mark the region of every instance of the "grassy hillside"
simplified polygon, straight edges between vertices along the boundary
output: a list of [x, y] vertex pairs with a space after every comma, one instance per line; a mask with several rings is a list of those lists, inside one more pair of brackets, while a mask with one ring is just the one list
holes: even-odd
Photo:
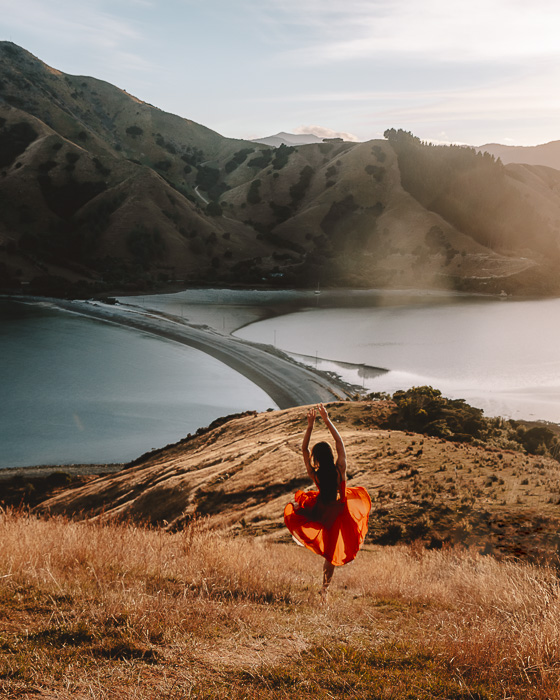
[[64, 280], [73, 281], [75, 293], [97, 287], [144, 288], [164, 280], [178, 278], [197, 280], [214, 278], [221, 264], [231, 267], [239, 258], [252, 257], [265, 251], [245, 225], [230, 221], [227, 226], [205, 213], [205, 202], [195, 192], [200, 163], [221, 159], [227, 161], [239, 147], [239, 142], [225, 138], [200, 125], [164, 112], [142, 102], [115, 87], [92, 78], [63, 75], [16, 46], [5, 41], [0, 44], [1, 90], [4, 101], [0, 107], [0, 165], [3, 169], [0, 197], [2, 205], [1, 239], [5, 274], [13, 282], [31, 282], [31, 290], [61, 292], [73, 290]]
[[[419, 540], [431, 548], [460, 543], [500, 555], [515, 555], [538, 562], [555, 555], [558, 545], [560, 464], [556, 460], [560, 446], [559, 435], [545, 426], [526, 426], [499, 419], [485, 420], [480, 412], [459, 401], [447, 401], [436, 392], [412, 390], [395, 394], [396, 401], [346, 402], [331, 404], [329, 409], [344, 436], [349, 458], [349, 485], [364, 485], [373, 496], [373, 515], [367, 541], [373, 544], [410, 543]], [[148, 453], [119, 472], [88, 481], [81, 487], [60, 490], [38, 506], [42, 512], [69, 515], [81, 513], [90, 517], [130, 519], [178, 531], [196, 517], [207, 517], [211, 525], [247, 535], [264, 535], [274, 540], [289, 541], [282, 519], [283, 508], [295, 491], [309, 486], [299, 453], [306, 410], [298, 408], [257, 414], [253, 413], [221, 421], [174, 445]], [[318, 424], [316, 439], [320, 439], [325, 430]]]
[[[344, 436], [349, 458], [349, 483], [367, 486], [373, 502], [368, 539], [354, 563], [336, 570], [327, 604], [319, 602], [321, 559], [293, 543], [282, 523], [282, 511], [295, 489], [308, 486], [299, 450], [306, 421], [304, 408], [225, 418], [178, 443], [142, 456], [119, 472], [98, 477], [49, 477], [49, 496], [34, 513], [5, 507], [0, 510], [0, 691], [8, 697], [99, 698], [284, 698], [296, 692], [301, 698], [490, 699], [506, 697], [540, 700], [557, 696], [560, 663], [557, 559], [559, 514], [559, 437], [552, 427], [484, 419], [481, 412], [460, 401], [447, 401], [436, 391], [426, 388], [396, 393], [392, 400], [331, 403], [329, 412]], [[326, 438], [326, 429], [319, 422], [313, 439]]]
[[420, 546], [379, 547], [366, 545], [353, 563], [335, 571], [329, 603], [319, 606], [320, 559], [302, 547], [208, 530], [201, 520], [176, 533], [124, 524], [81, 522], [4, 511], [0, 512], [0, 692], [6, 697], [88, 698], [94, 700], [116, 697], [139, 700], [192, 698], [285, 698], [295, 693], [302, 698], [386, 698], [417, 700], [490, 700], [504, 697], [543, 700], [557, 696], [560, 658], [559, 595], [557, 573], [552, 569], [494, 559], [460, 547], [428, 551]]
[[111, 289], [146, 289], [175, 281], [179, 285], [199, 283], [300, 285], [385, 286], [446, 287], [488, 292], [559, 293], [560, 207], [558, 171], [536, 166], [504, 166], [469, 149], [428, 146], [401, 131], [389, 130], [389, 139], [362, 143], [329, 142], [277, 148], [226, 138], [190, 120], [166, 113], [96, 78], [62, 74], [10, 42], [0, 42], [0, 269], [3, 289], [28, 288], [35, 292], [81, 295]]

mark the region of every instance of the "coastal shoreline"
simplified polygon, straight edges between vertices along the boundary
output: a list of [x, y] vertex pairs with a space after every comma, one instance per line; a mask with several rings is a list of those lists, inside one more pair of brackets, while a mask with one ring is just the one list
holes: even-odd
[[183, 318], [192, 324], [203, 324], [223, 334], [233, 334], [257, 322], [318, 307], [325, 308], [340, 307], [342, 300], [344, 307], [351, 308], [375, 305], [401, 305], [403, 298], [408, 298], [410, 302], [443, 299], [488, 298], [496, 295], [471, 294], [457, 291], [413, 289], [341, 289], [335, 288], [325, 289], [318, 296], [314, 290], [296, 289], [194, 288], [180, 291], [122, 295], [117, 294], [112, 297], [124, 306], [132, 305], [145, 310], [171, 314], [177, 318]]
[[124, 463], [110, 463], [106, 464], [65, 464], [37, 465], [17, 467], [6, 467], [0, 468], [0, 481], [11, 479], [14, 477], [35, 478], [45, 478], [52, 474], [57, 472], [67, 474], [74, 476], [96, 476], [110, 474], [121, 471], [125, 465]]
[[334, 377], [297, 363], [287, 355], [271, 346], [260, 345], [239, 339], [229, 335], [223, 335], [207, 326], [189, 324], [180, 318], [136, 307], [126, 307], [122, 304], [113, 305], [100, 302], [65, 300], [50, 298], [31, 298], [20, 297], [13, 299], [25, 303], [42, 302], [63, 310], [159, 336], [197, 349], [219, 360], [245, 377], [265, 391], [280, 409], [345, 399], [357, 392], [359, 388], [350, 386]]

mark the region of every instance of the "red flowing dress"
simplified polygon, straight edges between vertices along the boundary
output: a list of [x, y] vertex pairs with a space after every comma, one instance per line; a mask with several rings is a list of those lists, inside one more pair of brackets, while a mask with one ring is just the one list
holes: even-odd
[[297, 542], [323, 557], [333, 565], [340, 566], [353, 560], [357, 554], [367, 533], [371, 499], [364, 487], [347, 487], [345, 480], [339, 484], [338, 499], [325, 503], [319, 497], [319, 491], [312, 490], [304, 492], [299, 490], [294, 495], [295, 504], [289, 503], [284, 510], [284, 523]]

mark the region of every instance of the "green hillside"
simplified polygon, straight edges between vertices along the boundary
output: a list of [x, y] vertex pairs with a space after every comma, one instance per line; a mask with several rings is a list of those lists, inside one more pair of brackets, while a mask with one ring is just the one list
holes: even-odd
[[476, 291], [547, 294], [560, 292], [560, 172], [543, 166], [503, 165], [493, 157], [464, 148], [427, 146], [407, 132], [388, 130], [386, 139], [363, 143], [331, 142], [279, 148], [226, 138], [190, 120], [168, 114], [103, 81], [59, 72], [10, 42], [0, 42], [0, 270], [3, 290], [78, 295], [113, 290], [151, 289], [163, 284], [255, 284], [347, 286], [438, 287]]

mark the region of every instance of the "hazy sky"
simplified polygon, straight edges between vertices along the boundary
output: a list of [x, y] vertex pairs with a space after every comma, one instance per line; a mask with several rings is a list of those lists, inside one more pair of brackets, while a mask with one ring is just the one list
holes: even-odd
[[229, 137], [254, 138], [285, 131], [305, 133], [320, 127], [364, 140], [381, 137], [386, 128], [405, 128], [426, 141], [482, 144], [492, 142], [529, 146], [560, 139], [560, 6], [557, 0], [295, 0], [0, 0], [2, 38], [15, 42], [50, 65], [65, 72], [101, 78], [162, 109], [192, 119]]

